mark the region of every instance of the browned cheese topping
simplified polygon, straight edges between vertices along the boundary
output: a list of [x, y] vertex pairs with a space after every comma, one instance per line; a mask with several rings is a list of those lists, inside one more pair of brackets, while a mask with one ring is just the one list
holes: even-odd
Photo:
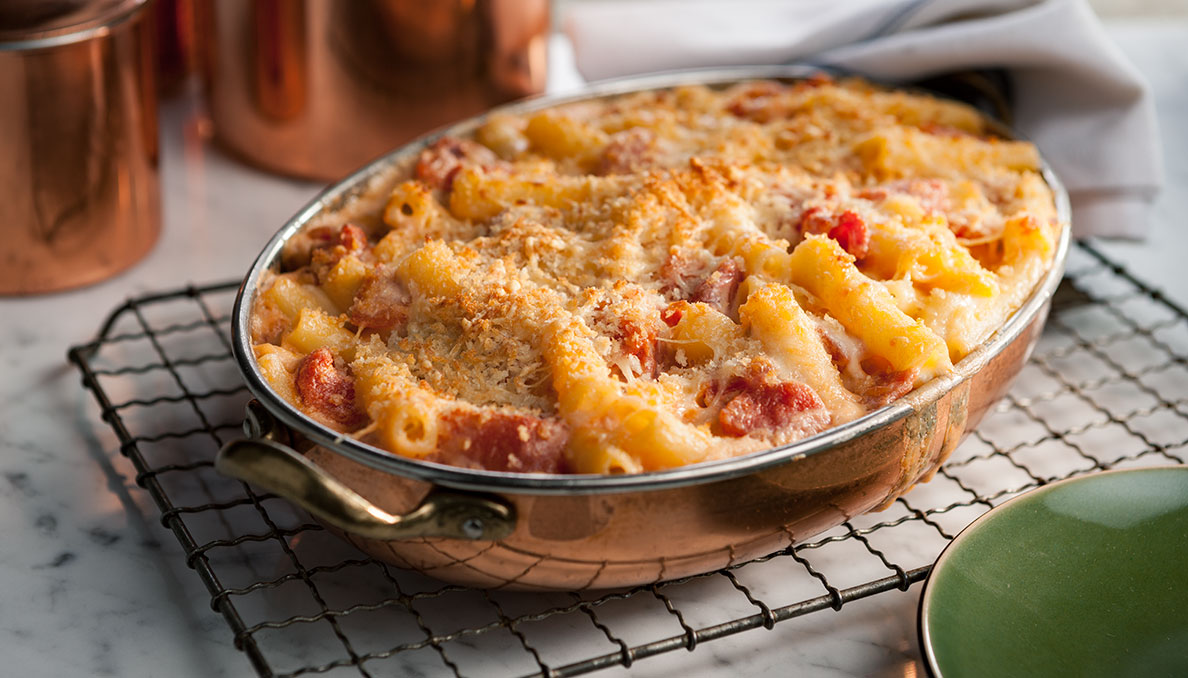
[[632, 473], [730, 457], [794, 442], [879, 408], [942, 373], [989, 337], [1026, 298], [1050, 265], [1061, 228], [1033, 145], [993, 137], [981, 115], [961, 104], [849, 82], [820, 79], [793, 83], [749, 82], [722, 89], [688, 87], [582, 102], [525, 114], [494, 114], [469, 138], [441, 137], [386, 179], [380, 198], [361, 201], [311, 225], [285, 248], [283, 270], [263, 281], [252, 316], [253, 343], [261, 371], [281, 396], [324, 425], [407, 457], [492, 471], [562, 473]]

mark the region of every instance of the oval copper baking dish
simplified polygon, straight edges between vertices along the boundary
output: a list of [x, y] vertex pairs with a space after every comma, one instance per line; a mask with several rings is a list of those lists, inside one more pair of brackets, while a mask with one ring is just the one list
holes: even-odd
[[[284, 244], [305, 226], [361, 218], [378, 208], [396, 181], [403, 178], [419, 151], [440, 134], [468, 135], [482, 122], [478, 117], [399, 148], [330, 188], [296, 215], [270, 240], [249, 271], [235, 304], [232, 329], [234, 354], [256, 401], [248, 410], [247, 439], [230, 443], [219, 453], [218, 469], [291, 499], [352, 544], [380, 559], [446, 580], [474, 586], [579, 590], [643, 584], [705, 572], [773, 552], [876, 507], [886, 506], [918, 481], [926, 480], [1005, 391], [1024, 363], [1040, 333], [1061, 275], [1070, 235], [1064, 227], [1052, 266], [1026, 301], [987, 342], [958, 363], [953, 373], [933, 380], [903, 398], [857, 420], [787, 446], [739, 457], [657, 472], [611, 476], [517, 474], [464, 469], [400, 457], [342, 435], [310, 419], [273, 392], [257, 368], [250, 341], [249, 316], [262, 277], [278, 266]], [[613, 82], [578, 96], [530, 100], [498, 110], [524, 112], [584, 99], [691, 84], [723, 85], [754, 78], [795, 79], [805, 71], [782, 67], [673, 74]], [[1068, 223], [1068, 198], [1053, 174], [1045, 168], [1045, 178], [1055, 193], [1059, 219]]]

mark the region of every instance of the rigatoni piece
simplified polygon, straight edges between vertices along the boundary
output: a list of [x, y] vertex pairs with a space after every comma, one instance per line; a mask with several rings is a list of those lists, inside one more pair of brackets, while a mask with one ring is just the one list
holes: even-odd
[[476, 140], [491, 149], [500, 156], [508, 160], [526, 151], [530, 143], [524, 134], [526, 123], [522, 117], [508, 114], [494, 113], [487, 117], [486, 121], [476, 130], [475, 135]]
[[847, 330], [862, 340], [872, 353], [886, 360], [894, 370], [901, 371], [919, 368], [928, 375], [951, 366], [945, 342], [925, 326], [898, 309], [891, 294], [882, 286], [863, 275], [854, 265], [854, 257], [847, 253], [834, 241], [820, 235], [810, 235], [796, 247], [791, 256], [791, 280], [820, 299], [830, 314], [837, 318]]
[[305, 308], [300, 311], [292, 329], [284, 336], [281, 345], [306, 355], [322, 347], [329, 348], [337, 354], [347, 357], [354, 356], [355, 334], [344, 328], [344, 320], [337, 316], [331, 316], [318, 309]]
[[791, 290], [783, 285], [768, 283], [753, 291], [739, 310], [743, 324], [762, 344], [766, 352], [785, 366], [798, 379], [812, 388], [831, 413], [834, 425], [860, 417], [864, 410], [857, 397], [843, 386], [839, 373], [825, 347], [815, 324], [797, 302]]
[[486, 220], [495, 216], [507, 208], [519, 204], [528, 204], [562, 209], [590, 199], [597, 194], [616, 185], [609, 179], [586, 177], [534, 177], [530, 175], [512, 175], [495, 171], [489, 172], [476, 168], [466, 168], [460, 172], [454, 181], [449, 207], [452, 214], [461, 219]]
[[608, 366], [596, 349], [576, 317], [562, 318], [551, 325], [542, 341], [543, 355], [553, 374], [553, 385], [558, 397], [558, 412], [571, 428], [570, 463], [577, 472], [630, 472], [630, 468], [614, 468], [620, 452], [638, 463], [638, 470], [657, 470], [693, 463], [704, 458], [711, 439], [709, 433], [683, 421], [673, 412], [651, 402], [640, 393], [629, 393], [624, 385], [613, 377]]
[[1011, 266], [1018, 266], [1028, 260], [1045, 263], [1055, 248], [1055, 240], [1052, 229], [1030, 215], [1018, 215], [1006, 220], [1003, 235], [1003, 262]]
[[425, 457], [437, 449], [440, 398], [420, 386], [405, 366], [374, 350], [361, 350], [359, 355], [350, 365], [355, 379], [357, 396], [361, 407], [374, 422], [375, 430], [384, 446], [406, 456], [417, 458]]
[[441, 240], [432, 240], [411, 254], [397, 267], [397, 275], [414, 295], [422, 297], [451, 297], [457, 295], [461, 288], [458, 278], [459, 274], [464, 270], [464, 266], [457, 256]]
[[876, 92], [873, 98], [875, 107], [892, 115], [905, 124], [920, 127], [930, 128], [934, 127], [947, 128], [973, 134], [983, 134], [986, 126], [984, 115], [965, 104], [943, 99], [926, 99], [914, 94], [899, 92]]
[[281, 311], [291, 322], [295, 321], [303, 309], [315, 309], [333, 314], [338, 312], [333, 301], [322, 289], [315, 285], [298, 282], [289, 276], [279, 276], [261, 295], [262, 301], [273, 306]]
[[866, 172], [882, 180], [904, 177], [919, 176], [960, 178], [993, 168], [1004, 168], [1016, 171], [1036, 171], [1041, 167], [1037, 149], [1029, 143], [972, 137], [953, 137], [932, 135], [917, 129], [897, 127], [879, 130], [855, 143], [854, 151], [862, 161]]
[[273, 389], [285, 400], [296, 407], [301, 407], [301, 402], [296, 390], [294, 379], [294, 375], [301, 361], [301, 355], [285, 348], [271, 344], [256, 344], [253, 349], [260, 371]]
[[327, 274], [322, 284], [322, 288], [334, 303], [339, 310], [346, 310], [350, 307], [355, 296], [369, 271], [369, 267], [356, 256], [348, 254], [338, 261]]
[[424, 242], [427, 238], [456, 237], [470, 232], [470, 227], [454, 218], [426, 185], [418, 181], [408, 181], [395, 186], [383, 211], [383, 221], [391, 230], [372, 248], [376, 258], [386, 263], [395, 263], [405, 256], [410, 250]]
[[869, 246], [867, 255], [862, 262], [862, 267], [877, 271], [886, 279], [906, 278], [925, 289], [934, 288], [989, 298], [999, 292], [995, 275], [983, 267], [956, 239], [940, 217], [924, 217], [913, 227], [891, 222], [869, 224]]
[[687, 360], [693, 363], [702, 363], [717, 357], [728, 356], [732, 347], [744, 334], [742, 328], [728, 317], [708, 304], [679, 301], [669, 306], [664, 316], [675, 323], [672, 327], [673, 348], [682, 351]]
[[724, 254], [736, 256], [743, 260], [745, 273], [774, 281], [786, 281], [789, 277], [791, 259], [787, 249], [789, 245], [785, 240], [772, 240], [760, 234], [748, 234], [737, 237], [733, 234], [721, 233], [710, 242], [715, 254]]
[[574, 161], [580, 167], [588, 170], [594, 166], [601, 152], [608, 142], [608, 135], [601, 130], [585, 122], [558, 112], [545, 111], [533, 115], [528, 121], [523, 133], [531, 144], [532, 149], [550, 158]]

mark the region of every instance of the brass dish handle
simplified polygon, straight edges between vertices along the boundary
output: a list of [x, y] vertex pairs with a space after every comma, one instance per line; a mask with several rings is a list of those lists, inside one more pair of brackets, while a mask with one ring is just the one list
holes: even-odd
[[414, 510], [402, 515], [393, 515], [379, 508], [333, 477], [288, 445], [277, 440], [279, 425], [261, 404], [253, 400], [247, 408], [244, 426], [248, 438], [231, 441], [222, 447], [214, 464], [218, 471], [265, 489], [298, 505], [319, 519], [352, 534], [374, 539], [391, 540], [427, 537], [439, 537], [469, 540], [498, 540], [510, 535], [515, 525], [515, 509], [499, 497], [434, 488]]

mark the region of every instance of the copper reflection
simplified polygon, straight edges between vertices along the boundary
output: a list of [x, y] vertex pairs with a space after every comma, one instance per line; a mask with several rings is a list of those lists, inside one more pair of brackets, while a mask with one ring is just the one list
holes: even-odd
[[195, 58], [195, 49], [194, 0], [156, 0], [155, 7], [157, 35], [158, 77], [159, 90], [163, 96], [169, 96], [180, 92], [196, 69]]
[[131, 265], [151, 249], [159, 229], [157, 125], [152, 30], [140, 3], [125, 2], [104, 27], [102, 15], [77, 33], [47, 32], [45, 24], [30, 28], [24, 36], [5, 31], [0, 42], [0, 89], [5, 99], [0, 108], [0, 230], [0, 293], [16, 294], [63, 289], [99, 281]]
[[252, 163], [282, 173], [318, 179], [338, 178], [397, 145], [443, 124], [481, 112], [497, 104], [544, 90], [549, 1], [545, 0], [358, 0], [350, 2], [323, 0], [216, 0], [206, 5], [203, 19], [207, 92], [217, 140]]

